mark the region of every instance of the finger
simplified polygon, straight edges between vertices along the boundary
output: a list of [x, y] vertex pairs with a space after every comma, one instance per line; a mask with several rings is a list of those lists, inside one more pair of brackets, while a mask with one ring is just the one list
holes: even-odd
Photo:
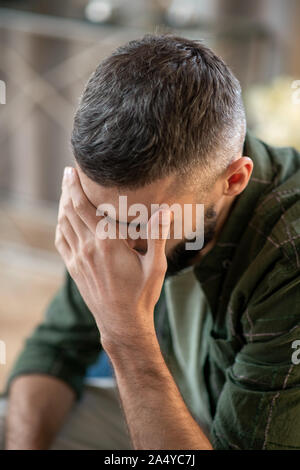
[[[116, 259], [124, 261], [130, 252], [136, 253], [135, 250], [131, 249], [127, 242], [127, 237], [122, 229], [115, 223], [108, 220], [104, 217], [97, 225], [96, 236], [96, 243], [99, 249], [99, 253], [105, 256], [115, 257]], [[114, 224], [111, 230], [109, 230], [109, 225]]]
[[[69, 228], [69, 223], [67, 220], [67, 213], [69, 210], [72, 204], [72, 202], [66, 191], [63, 190], [62, 193], [59, 203], [58, 218], [58, 222], [57, 226], [62, 234], [64, 234], [64, 237], [68, 242], [69, 247], [73, 249], [77, 243], [75, 236]], [[67, 231], [71, 233], [68, 235]]]
[[84, 240], [91, 235], [91, 231], [89, 229], [77, 213], [74, 208], [73, 202], [67, 186], [64, 182], [63, 184], [62, 191], [62, 206], [61, 210], [63, 211], [63, 216], [66, 216], [69, 220], [79, 240]]
[[73, 204], [74, 209], [80, 218], [93, 234], [95, 233], [97, 225], [96, 211], [98, 210], [93, 206], [86, 196], [82, 188], [79, 178], [78, 174], [75, 168], [67, 167], [65, 170], [64, 179], [64, 183], [68, 188]]
[[63, 183], [62, 190], [62, 194], [59, 202], [58, 219], [58, 225], [65, 238], [68, 242], [70, 248], [74, 250], [77, 249], [78, 243], [78, 237], [76, 234], [68, 217], [72, 210], [74, 210], [72, 201], [64, 184]]
[[166, 258], [165, 251], [166, 241], [169, 236], [170, 231], [171, 217], [171, 212], [167, 210], [162, 210], [154, 213], [149, 220], [147, 226], [147, 253], [145, 257], [148, 266], [166, 269]]
[[68, 258], [70, 258], [69, 257], [71, 253], [71, 248], [65, 238], [63, 234], [59, 225], [56, 226], [55, 239], [55, 246], [57, 250], [60, 254], [64, 260]]
[[62, 218], [58, 224], [60, 230], [72, 251], [77, 251], [79, 243], [79, 241], [78, 237], [73, 228], [67, 216], [66, 216]]

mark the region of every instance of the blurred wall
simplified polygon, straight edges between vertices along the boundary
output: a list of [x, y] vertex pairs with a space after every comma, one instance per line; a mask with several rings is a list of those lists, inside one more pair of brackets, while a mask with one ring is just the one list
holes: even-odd
[[[124, 24], [94, 25], [78, 20], [4, 9], [0, 9], [0, 77], [7, 85], [7, 105], [0, 105], [0, 194], [37, 200], [57, 201], [60, 191], [61, 176], [64, 166], [72, 162], [72, 156], [69, 141], [76, 104], [85, 82], [98, 63], [118, 45], [156, 29], [156, 24], [149, 26], [150, 16], [142, 23], [141, 11], [146, 2], [140, 1], [138, 28], [134, 28], [135, 18], [128, 6], [137, 2], [123, 2], [131, 12], [131, 16], [123, 16]], [[256, 82], [270, 80], [275, 74], [288, 73], [300, 78], [300, 62], [298, 50], [299, 36], [297, 21], [300, 11], [300, 0], [254, 0], [247, 2], [236, 0], [213, 0], [209, 2], [201, 0], [195, 3], [200, 25], [177, 30], [180, 34], [205, 39], [231, 66], [245, 88]], [[60, 6], [56, 13], [67, 15], [71, 11], [70, 2], [21, 2], [29, 5], [40, 4], [40, 11], [47, 11], [47, 4], [52, 5], [48, 13], [53, 14], [55, 5]], [[77, 17], [85, 2], [79, 1], [72, 4]], [[170, 6], [172, 2], [160, 2]], [[185, 5], [192, 0], [185, 0]]]
[[[100, 61], [119, 45], [141, 36], [146, 32], [172, 30], [184, 36], [202, 39], [226, 60], [240, 80], [244, 90], [257, 83], [270, 83], [273, 77], [285, 74], [300, 80], [300, 26], [300, 0], [129, 0], [110, 0], [122, 6], [118, 20], [103, 25], [91, 24], [84, 20], [84, 9], [88, 0], [0, 1], [0, 80], [5, 80], [7, 93], [6, 104], [0, 104], [0, 291], [0, 338], [7, 346], [7, 364], [0, 367], [0, 390], [25, 339], [40, 320], [49, 301], [62, 282], [64, 266], [54, 247], [54, 236], [63, 167], [73, 161], [69, 142], [75, 108], [85, 82]], [[261, 115], [261, 98], [255, 109]]]

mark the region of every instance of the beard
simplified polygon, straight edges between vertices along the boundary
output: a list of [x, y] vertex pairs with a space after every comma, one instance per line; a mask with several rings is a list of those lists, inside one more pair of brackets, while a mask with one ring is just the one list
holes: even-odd
[[211, 205], [205, 213], [204, 222], [204, 242], [202, 247], [198, 250], [190, 250], [186, 249], [186, 244], [187, 242], [191, 243], [196, 241], [196, 236], [191, 240], [186, 238], [181, 241], [173, 248], [171, 252], [167, 257], [168, 266], [166, 275], [176, 274], [175, 273], [191, 265], [192, 261], [207, 244], [212, 241], [215, 235], [217, 219], [217, 214], [214, 208], [214, 205]]

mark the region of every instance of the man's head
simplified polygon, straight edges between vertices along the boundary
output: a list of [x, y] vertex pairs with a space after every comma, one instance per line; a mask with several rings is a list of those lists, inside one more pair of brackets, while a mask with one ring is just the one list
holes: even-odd
[[[127, 195], [132, 202], [144, 203], [147, 207], [152, 203], [205, 203], [206, 223], [206, 244], [213, 239], [220, 213], [247, 184], [251, 171], [247, 162], [241, 157], [246, 128], [244, 111], [239, 83], [225, 63], [201, 42], [170, 35], [146, 35], [140, 40], [132, 41], [118, 49], [100, 64], [88, 82], [76, 113], [71, 141], [80, 176], [85, 192], [94, 205], [114, 200], [118, 194]], [[182, 244], [175, 240], [168, 240], [167, 255], [175, 259], [182, 255]], [[133, 245], [138, 248], [139, 241]]]

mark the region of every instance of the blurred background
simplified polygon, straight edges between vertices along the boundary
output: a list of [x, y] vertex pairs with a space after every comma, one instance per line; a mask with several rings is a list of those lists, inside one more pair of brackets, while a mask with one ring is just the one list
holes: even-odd
[[300, 52], [300, 0], [131, 0], [0, 1], [0, 279], [0, 352], [6, 350], [5, 364], [0, 364], [0, 392], [15, 358], [22, 347], [25, 338], [42, 318], [47, 304], [62, 282], [63, 276], [63, 265], [54, 247], [54, 234], [63, 168], [73, 161], [69, 142], [74, 112], [84, 84], [99, 62], [118, 46], [147, 32], [173, 31], [190, 38], [201, 38], [230, 65], [242, 84], [249, 125], [258, 136], [273, 144], [294, 146], [300, 149]]

